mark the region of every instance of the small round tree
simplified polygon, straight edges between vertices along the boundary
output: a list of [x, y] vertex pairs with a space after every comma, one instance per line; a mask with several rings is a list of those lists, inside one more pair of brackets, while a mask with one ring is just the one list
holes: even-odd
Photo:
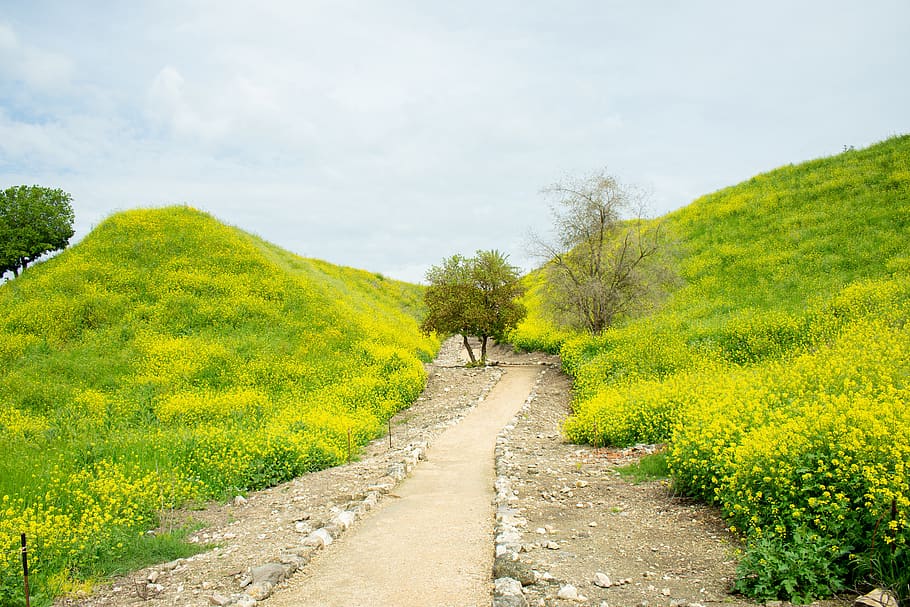
[[480, 364], [485, 364], [488, 338], [501, 339], [522, 320], [526, 312], [525, 308], [517, 299], [522, 293], [518, 269], [508, 264], [506, 256], [495, 250], [477, 252], [474, 258], [468, 258], [458, 255], [445, 259], [441, 265], [432, 267], [425, 275], [430, 284], [425, 293], [425, 297], [428, 313], [421, 327], [424, 331], [448, 334], [458, 333], [462, 335], [463, 342], [472, 364], [478, 363], [468, 340], [468, 336], [475, 336], [481, 340], [481, 353]]
[[28, 265], [47, 253], [64, 249], [73, 235], [74, 214], [70, 194], [58, 189], [53, 189], [37, 186], [14, 186], [0, 192], [0, 276], [9, 271], [18, 276]]

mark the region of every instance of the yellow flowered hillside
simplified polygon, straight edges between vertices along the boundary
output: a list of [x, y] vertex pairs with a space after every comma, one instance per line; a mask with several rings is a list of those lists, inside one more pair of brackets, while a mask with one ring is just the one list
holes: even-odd
[[374, 274], [298, 257], [189, 207], [121, 212], [102, 223], [80, 243], [0, 288], [0, 468], [0, 605], [21, 595], [17, 571], [19, 532], [27, 532], [34, 545], [33, 586], [43, 600], [80, 580], [115, 570], [167, 545], [164, 538], [148, 536], [161, 510], [193, 500], [218, 498], [266, 486], [346, 460], [349, 434], [356, 448], [381, 433], [384, 420], [416, 399], [426, 381], [422, 363], [433, 357], [439, 343], [418, 331], [423, 289]]
[[801, 601], [845, 587], [884, 584], [910, 599], [910, 303], [910, 136], [902, 136], [859, 150], [772, 171], [700, 199], [660, 220], [671, 235], [682, 285], [660, 309], [642, 318], [628, 320], [599, 336], [569, 335], [549, 326], [538, 305], [515, 335], [516, 342], [533, 347], [560, 348], [565, 368], [575, 379], [573, 413], [564, 426], [569, 439], [600, 445], [665, 442], [674, 484], [679, 490], [719, 505], [748, 547], [737, 588], [759, 598]]

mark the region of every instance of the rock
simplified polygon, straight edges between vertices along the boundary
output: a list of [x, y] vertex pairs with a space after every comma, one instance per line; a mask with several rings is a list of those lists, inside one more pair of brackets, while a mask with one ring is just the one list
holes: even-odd
[[547, 534], [547, 530], [544, 528], [540, 527], [535, 530], [535, 533], [542, 535], [546, 535]]
[[599, 587], [604, 588], [610, 588], [612, 585], [612, 581], [605, 573], [597, 572], [594, 577], [593, 584]]
[[245, 591], [247, 595], [257, 601], [261, 601], [267, 598], [271, 595], [274, 585], [268, 582], [252, 583]]
[[493, 607], [529, 607], [527, 600], [523, 595], [516, 596], [512, 595], [508, 596], [495, 596], [492, 603]]
[[330, 545], [333, 541], [331, 534], [323, 528], [319, 528], [307, 536], [303, 541], [304, 546], [310, 546], [318, 548], [322, 548]]
[[568, 600], [578, 600], [579, 595], [576, 587], [570, 584], [565, 585], [561, 586], [557, 594], [557, 598]]
[[220, 607], [227, 605], [230, 599], [216, 592], [208, 597], [209, 604]]
[[493, 575], [494, 579], [505, 578], [510, 578], [518, 580], [522, 586], [526, 586], [534, 584], [536, 580], [532, 569], [526, 564], [518, 560], [514, 560], [506, 556], [501, 556], [495, 559], [493, 567]]
[[549, 541], [545, 546], [547, 549], [552, 550], [559, 550], [560, 548], [559, 544], [553, 541]]
[[351, 525], [355, 521], [356, 517], [355, 513], [350, 511], [343, 511], [334, 516], [333, 523], [334, 523], [340, 526], [343, 530], [347, 530]]
[[160, 577], [160, 572], [156, 570], [153, 570], [148, 573], [147, 577], [147, 581], [150, 583], [156, 583]]
[[286, 579], [287, 573], [285, 566], [280, 563], [268, 563], [268, 564], [253, 568], [251, 572], [253, 583], [267, 582], [276, 585]]
[[508, 577], [501, 577], [494, 580], [494, 596], [523, 596], [522, 585], [520, 581], [516, 579]]
[[233, 501], [233, 505], [236, 507], [242, 506], [246, 504], [248, 500], [242, 496], [238, 495], [234, 497]]
[[870, 592], [856, 599], [853, 606], [886, 607], [898, 607], [898, 602], [895, 596], [889, 590], [875, 589]]
[[257, 602], [256, 600], [249, 596], [245, 594], [241, 595], [236, 595], [232, 597], [234, 602], [232, 603], [237, 607], [255, 607]]

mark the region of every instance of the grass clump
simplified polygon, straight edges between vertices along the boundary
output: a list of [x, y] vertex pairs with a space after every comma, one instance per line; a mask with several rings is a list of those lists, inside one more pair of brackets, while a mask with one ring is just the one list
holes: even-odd
[[660, 452], [643, 456], [636, 462], [617, 468], [617, 472], [623, 477], [636, 484], [667, 479], [669, 476], [669, 471], [666, 453]]

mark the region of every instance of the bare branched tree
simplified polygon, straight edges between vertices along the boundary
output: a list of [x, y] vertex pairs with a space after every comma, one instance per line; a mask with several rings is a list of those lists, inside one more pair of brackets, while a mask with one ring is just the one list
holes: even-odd
[[586, 177], [549, 186], [542, 191], [554, 199], [551, 208], [554, 219], [553, 237], [549, 240], [531, 233], [530, 249], [545, 262], [544, 269], [547, 275], [546, 302], [559, 323], [599, 334], [611, 326], [620, 315], [629, 314], [646, 301], [665, 283], [665, 272], [651, 263], [661, 246], [662, 234], [661, 224], [647, 221], [644, 216], [647, 197], [643, 191], [622, 184], [604, 172], [597, 172]]

